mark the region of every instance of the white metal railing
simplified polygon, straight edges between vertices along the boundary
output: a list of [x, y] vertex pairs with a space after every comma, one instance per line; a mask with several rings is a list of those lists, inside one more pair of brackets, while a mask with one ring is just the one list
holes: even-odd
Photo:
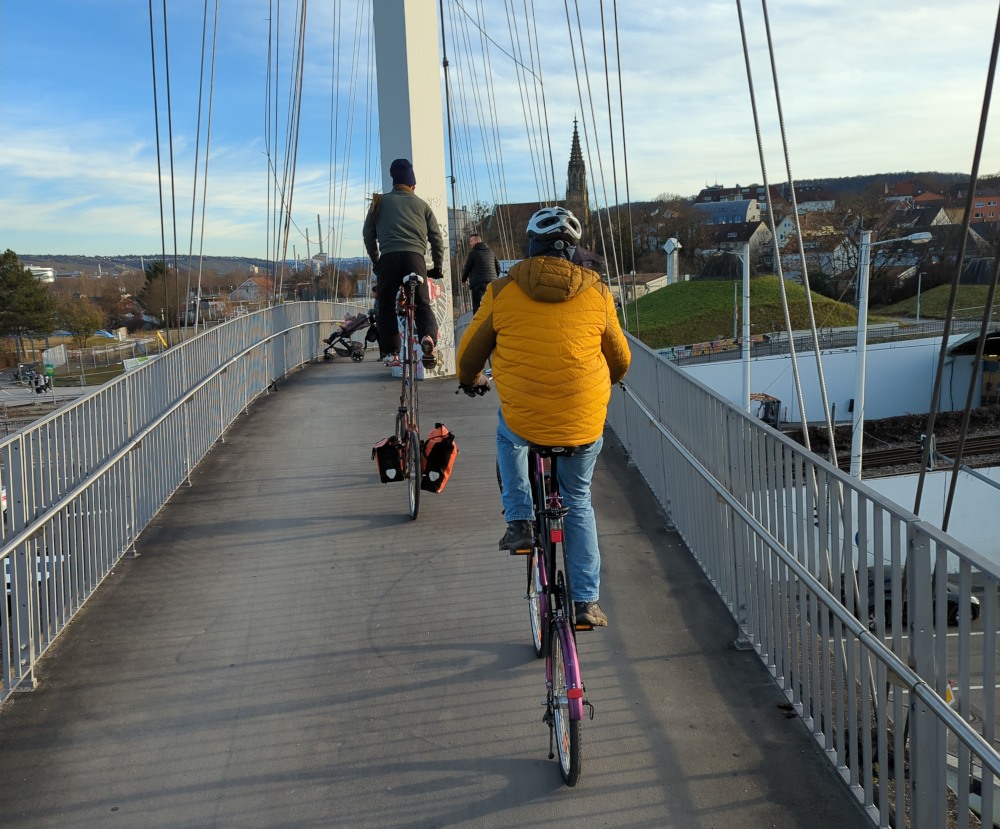
[[299, 302], [274, 306], [211, 328], [0, 441], [0, 485], [6, 488], [7, 508], [0, 529], [0, 551], [7, 601], [0, 619], [0, 702], [14, 691], [32, 688], [35, 662], [144, 530], [177, 488], [189, 480], [191, 472], [248, 406], [276, 382], [317, 357], [319, 343], [345, 316], [362, 310], [361, 306], [318, 302]]
[[997, 601], [1000, 567], [737, 408], [631, 337], [633, 361], [625, 386], [613, 392], [608, 419], [648, 486], [738, 622], [736, 646], [753, 648], [878, 827], [969, 827], [971, 810], [989, 816], [999, 814], [996, 783], [1000, 770], [996, 741]]

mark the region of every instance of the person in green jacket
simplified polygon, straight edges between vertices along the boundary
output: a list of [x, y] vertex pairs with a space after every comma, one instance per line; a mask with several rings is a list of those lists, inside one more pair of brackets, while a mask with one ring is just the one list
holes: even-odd
[[[444, 243], [437, 221], [430, 206], [415, 194], [416, 179], [411, 162], [407, 158], [393, 160], [390, 169], [393, 185], [391, 192], [374, 197], [363, 227], [363, 239], [377, 279], [376, 318], [381, 354], [387, 358], [399, 355], [400, 338], [396, 312], [396, 297], [404, 276], [413, 273], [436, 279], [443, 278]], [[426, 281], [418, 286], [415, 293], [415, 321], [426, 368], [436, 366], [436, 344], [438, 337], [438, 326], [431, 305]], [[428, 244], [430, 245], [433, 267], [428, 271], [426, 260]]]
[[571, 212], [557, 206], [536, 211], [528, 223], [529, 257], [511, 268], [508, 275], [492, 282], [458, 349], [458, 384], [468, 392], [488, 385], [481, 372], [489, 358], [500, 403], [497, 450], [507, 531], [500, 542], [500, 549], [522, 549], [532, 544], [533, 510], [527, 458], [529, 445], [577, 447], [575, 454], [560, 458], [557, 468], [564, 504], [570, 508], [565, 520], [567, 562], [577, 621], [599, 626], [607, 625], [607, 618], [598, 601], [600, 590], [600, 553], [590, 489], [593, 472], [601, 448], [611, 385], [622, 380], [630, 364], [629, 346], [620, 326], [611, 293], [596, 272], [572, 263], [572, 255], [581, 235], [580, 223]]

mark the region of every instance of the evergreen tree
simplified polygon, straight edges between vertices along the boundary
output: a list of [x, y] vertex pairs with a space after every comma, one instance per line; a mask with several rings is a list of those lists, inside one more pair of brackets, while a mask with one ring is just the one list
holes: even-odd
[[8, 248], [0, 257], [0, 335], [17, 337], [18, 343], [18, 352], [20, 356], [20, 341], [22, 337], [35, 333], [45, 335], [49, 334], [55, 326], [54, 303], [45, 285], [37, 281], [31, 271], [23, 267], [14, 252]]

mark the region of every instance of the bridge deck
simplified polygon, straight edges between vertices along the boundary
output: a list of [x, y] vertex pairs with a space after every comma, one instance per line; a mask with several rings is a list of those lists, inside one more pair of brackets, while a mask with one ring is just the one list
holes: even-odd
[[392, 429], [397, 384], [370, 357], [367, 362], [309, 366], [251, 409], [140, 539], [140, 556], [122, 562], [41, 664], [36, 690], [16, 697], [0, 713], [0, 808], [4, 829], [118, 825], [132, 827], [520, 827], [532, 825], [627, 827], [843, 827], [867, 825], [857, 806], [797, 718], [786, 718], [781, 696], [755, 656], [730, 650], [733, 622], [677, 536], [665, 531], [655, 504], [610, 436], [595, 476], [595, 497], [604, 558], [603, 599], [613, 627], [580, 635], [582, 667], [597, 717], [584, 725], [584, 777], [574, 791], [563, 787], [555, 762], [547, 760], [547, 730], [542, 722], [543, 666], [529, 649], [522, 562], [495, 549], [503, 528], [494, 474], [495, 397], [472, 401], [453, 394], [454, 381], [430, 380], [421, 385], [422, 424], [443, 420], [457, 433], [461, 453], [446, 493], [424, 496], [420, 518], [408, 520], [403, 486], [378, 484], [368, 447]]

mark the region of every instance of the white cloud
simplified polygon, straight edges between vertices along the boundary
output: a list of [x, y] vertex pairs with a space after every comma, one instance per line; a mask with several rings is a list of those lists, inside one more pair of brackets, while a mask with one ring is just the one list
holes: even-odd
[[[44, 4], [20, 4], [8, 11], [0, 38], [0, 244], [29, 252], [156, 252], [161, 244], [147, 12], [106, 0], [93, 0], [84, 8], [68, 7], [64, 19], [41, 19]], [[996, 8], [983, 0], [953, 0], [946, 8], [931, 0], [883, 0], [848, 5], [838, 0], [771, 0], [769, 11], [793, 173], [798, 179], [906, 170], [968, 171], [978, 123]], [[691, 195], [707, 182], [750, 183], [761, 177], [735, 3], [717, 0], [682, 5], [618, 0], [630, 195], [642, 200], [666, 191]], [[506, 5], [494, 0], [462, 0], [471, 15], [482, 5], [494, 41], [487, 63], [479, 52], [480, 34], [463, 18], [448, 26], [459, 204], [502, 198], [527, 201], [538, 197], [537, 177], [554, 178], [558, 196], [563, 194], [573, 116], [587, 124], [592, 182], [603, 163], [609, 191], [612, 158], [624, 193], [617, 77], [610, 79], [615, 147], [609, 138], [602, 32], [595, 24], [598, 4], [580, 4], [586, 17], [583, 37], [596, 113], [595, 131], [587, 99], [581, 106], [562, 4], [535, 4], [552, 155], [546, 138], [532, 156], [516, 73], [510, 57], [512, 31], [525, 35], [535, 24], [507, 27]], [[221, 4], [206, 225], [206, 253], [265, 256], [274, 244], [265, 167], [265, 124], [282, 157], [286, 150], [293, 3], [284, 6], [277, 97], [265, 112], [268, 10], [255, 0]], [[344, 255], [361, 253], [360, 222], [380, 165], [370, 101], [369, 35], [356, 24], [366, 22], [370, 6], [342, 4], [341, 43], [331, 46], [334, 6], [311, 4], [294, 210], [294, 245], [304, 254], [306, 226], [314, 246], [316, 213], [326, 225], [332, 199], [339, 246]], [[170, 9], [174, 159], [179, 247], [188, 247], [195, 143], [204, 153], [208, 90], [204, 89], [201, 139], [196, 132], [202, 8], [183, 6]], [[784, 180], [785, 176], [761, 7], [748, 1], [743, 5], [770, 181]], [[335, 60], [340, 60], [335, 186], [331, 193], [330, 94]], [[163, 75], [159, 85], [163, 175], [169, 177]], [[982, 171], [1000, 169], [995, 142], [988, 142]], [[168, 246], [174, 244], [169, 189], [164, 193]], [[605, 4], [612, 71], [616, 63], [610, 4]], [[486, 149], [472, 92], [487, 109]], [[347, 145], [352, 152], [346, 194], [339, 191]], [[29, 54], [40, 26], [48, 37]], [[95, 36], [115, 49], [94, 49]], [[494, 168], [498, 152], [504, 161], [502, 174]], [[577, 66], [585, 53], [577, 37]]]

